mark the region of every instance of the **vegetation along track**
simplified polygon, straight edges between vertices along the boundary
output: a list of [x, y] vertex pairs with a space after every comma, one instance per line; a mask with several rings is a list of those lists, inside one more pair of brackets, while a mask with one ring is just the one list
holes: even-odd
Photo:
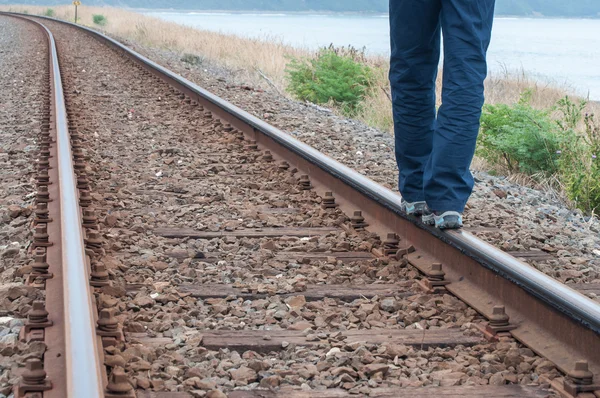
[[32, 18], [43, 23], [55, 36], [63, 78], [61, 84], [50, 32], [50, 109], [47, 133], [40, 136], [38, 208], [32, 255], [35, 261], [28, 282], [45, 290], [46, 321], [41, 303], [32, 306], [23, 339], [44, 339], [48, 348], [43, 357], [44, 378], [38, 361], [31, 359], [17, 392], [44, 390], [44, 396], [169, 397], [228, 397], [461, 396], [516, 397], [562, 395], [599, 396], [600, 310], [598, 304], [465, 232], [440, 233], [400, 214], [397, 195], [104, 36], [87, 29], [48, 19]]

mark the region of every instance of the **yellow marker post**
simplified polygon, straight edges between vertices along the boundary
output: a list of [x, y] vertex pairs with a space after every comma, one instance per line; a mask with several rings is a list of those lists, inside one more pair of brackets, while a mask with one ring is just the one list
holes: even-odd
[[78, 10], [77, 8], [80, 4], [81, 6], [81, 1], [77, 0], [73, 1], [72, 3], [75, 7], [75, 23], [77, 23], [77, 10]]

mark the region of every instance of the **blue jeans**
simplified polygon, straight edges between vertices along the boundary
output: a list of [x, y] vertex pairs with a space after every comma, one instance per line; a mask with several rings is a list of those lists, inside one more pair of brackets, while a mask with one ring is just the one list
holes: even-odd
[[[396, 152], [399, 171], [399, 191], [407, 202], [425, 201], [432, 210], [462, 212], [473, 189], [474, 181], [469, 169], [474, 153], [480, 125], [481, 110], [484, 102], [484, 81], [487, 75], [486, 53], [490, 42], [493, 19], [495, 0], [390, 0], [391, 52], [390, 80], [392, 91]], [[444, 54], [442, 104], [436, 115], [436, 90], [435, 85], [440, 57], [441, 31], [443, 35]]]

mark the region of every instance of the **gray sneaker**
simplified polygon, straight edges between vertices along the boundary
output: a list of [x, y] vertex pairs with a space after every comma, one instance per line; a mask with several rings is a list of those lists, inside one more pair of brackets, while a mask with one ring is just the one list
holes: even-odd
[[460, 229], [463, 225], [462, 218], [462, 214], [458, 212], [454, 211], [449, 211], [443, 212], [431, 211], [428, 207], [422, 216], [422, 223], [433, 226], [440, 229]]
[[408, 215], [420, 216], [424, 214], [424, 213], [427, 209], [427, 205], [425, 201], [409, 202], [406, 201], [402, 199], [401, 204], [401, 210], [407, 214]]

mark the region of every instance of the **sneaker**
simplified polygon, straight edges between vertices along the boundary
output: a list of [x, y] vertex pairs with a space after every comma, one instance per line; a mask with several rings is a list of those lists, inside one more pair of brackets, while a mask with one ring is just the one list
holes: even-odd
[[413, 202], [412, 203], [402, 200], [401, 203], [401, 210], [405, 212], [408, 215], [420, 216], [424, 214], [425, 210], [427, 209], [427, 205], [425, 201], [421, 201]]
[[422, 214], [422, 221], [424, 224], [434, 226], [435, 224], [435, 216], [434, 212], [430, 210], [428, 206], [426, 206], [426, 207]]
[[428, 209], [422, 214], [422, 223], [433, 226], [440, 229], [458, 229], [463, 226], [462, 219], [462, 214], [458, 212], [454, 211], [439, 212], [435, 211], [431, 211]]

